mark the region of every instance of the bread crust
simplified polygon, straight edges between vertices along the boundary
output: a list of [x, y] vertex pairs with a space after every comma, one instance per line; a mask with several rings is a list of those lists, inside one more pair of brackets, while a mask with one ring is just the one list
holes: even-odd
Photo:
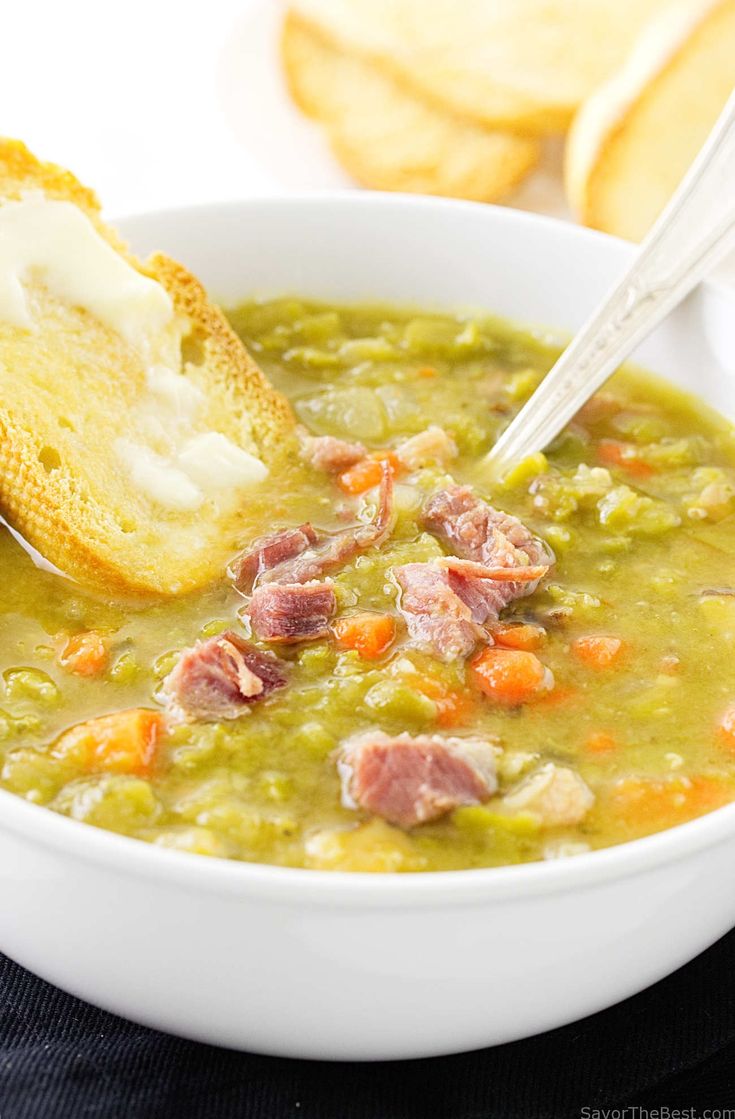
[[374, 189], [441, 195], [481, 201], [496, 201], [509, 194], [536, 165], [541, 149], [537, 140], [486, 127], [431, 103], [372, 62], [341, 51], [320, 31], [291, 11], [284, 20], [281, 39], [281, 56], [290, 94], [299, 107], [323, 126], [335, 155], [355, 181]]
[[440, 110], [448, 111], [490, 129], [506, 129], [517, 135], [538, 137], [566, 132], [580, 103], [620, 65], [638, 29], [669, 0], [472, 0], [462, 5], [453, 0], [290, 0], [291, 10], [339, 49], [362, 57]]
[[[572, 207], [583, 224], [636, 241], [642, 238], [673, 191], [708, 132], [735, 79], [735, 0], [679, 0], [648, 26], [635, 45], [624, 67], [583, 105], [575, 119], [565, 151], [565, 188]], [[705, 40], [729, 51], [729, 83], [714, 60], [709, 64]], [[653, 115], [666, 107], [680, 118], [676, 130], [650, 124]], [[695, 62], [696, 80], [694, 87], [685, 70]]]

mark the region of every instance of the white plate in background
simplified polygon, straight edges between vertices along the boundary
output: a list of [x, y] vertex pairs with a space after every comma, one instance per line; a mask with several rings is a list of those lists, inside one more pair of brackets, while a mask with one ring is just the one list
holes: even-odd
[[[331, 152], [321, 128], [302, 114], [294, 105], [287, 92], [279, 52], [279, 33], [285, 4], [277, 0], [252, 0], [247, 10], [232, 28], [220, 59], [218, 85], [222, 107], [229, 126], [250, 157], [260, 163], [282, 189], [296, 191], [353, 188], [357, 185], [343, 170]], [[540, 212], [556, 217], [570, 218], [561, 182], [562, 142], [553, 139], [548, 145], [542, 165], [505, 201], [516, 208]]]
[[[297, 191], [355, 188], [355, 183], [343, 170], [331, 152], [321, 128], [303, 115], [291, 101], [286, 88], [279, 53], [279, 31], [286, 4], [281, 0], [251, 0], [247, 9], [233, 25], [219, 61], [218, 74], [218, 93], [227, 124], [252, 160], [273, 180], [275, 191]], [[540, 166], [519, 188], [504, 200], [508, 206], [573, 221], [564, 193], [562, 179], [563, 139], [548, 140]], [[713, 278], [735, 286], [735, 258], [735, 253], [713, 273]]]

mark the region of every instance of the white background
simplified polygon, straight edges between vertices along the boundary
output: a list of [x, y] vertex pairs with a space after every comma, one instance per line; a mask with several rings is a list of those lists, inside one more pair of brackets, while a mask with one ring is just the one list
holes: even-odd
[[[37, 155], [71, 168], [81, 180], [95, 188], [109, 217], [176, 205], [295, 190], [351, 186], [331, 156], [319, 131], [293, 108], [283, 88], [277, 54], [277, 36], [282, 0], [0, 0], [2, 55], [0, 66], [0, 135], [22, 138]], [[560, 216], [567, 216], [558, 170], [562, 145], [551, 146], [544, 169], [526, 182], [511, 204]], [[735, 283], [735, 255], [718, 269], [718, 277]]]
[[[276, 190], [286, 185], [249, 151], [236, 132], [238, 110], [224, 72], [252, 72], [252, 49], [247, 32], [253, 16], [264, 10], [263, 0], [130, 0], [115, 4], [101, 0], [2, 0], [2, 62], [0, 66], [0, 134], [21, 138], [39, 156], [64, 164], [97, 190], [108, 213], [116, 214], [180, 203], [220, 199]], [[251, 89], [243, 117], [257, 116], [258, 89]], [[258, 64], [270, 67], [271, 61], [261, 57], [267, 49], [261, 39], [257, 45]], [[241, 42], [242, 68], [232, 57]], [[266, 0], [272, 19], [279, 0]]]

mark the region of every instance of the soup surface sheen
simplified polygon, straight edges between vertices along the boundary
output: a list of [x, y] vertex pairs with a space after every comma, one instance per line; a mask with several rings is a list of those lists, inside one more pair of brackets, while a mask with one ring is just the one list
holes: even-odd
[[[500, 484], [489, 479], [483, 456], [553, 363], [557, 348], [488, 317], [439, 315], [379, 306], [325, 306], [287, 298], [240, 306], [230, 318], [243, 340], [310, 433], [362, 443], [372, 456], [334, 474], [317, 469], [297, 453], [256, 492], [243, 512], [242, 543], [309, 521], [319, 533], [336, 533], [374, 518], [381, 472], [393, 473], [396, 519], [388, 538], [330, 572], [338, 608], [327, 637], [273, 646], [248, 633], [244, 599], [228, 580], [192, 598], [145, 605], [105, 601], [36, 568], [7, 532], [0, 539], [3, 591], [0, 619], [0, 782], [4, 788], [64, 815], [157, 844], [210, 855], [293, 866], [366, 871], [429, 871], [519, 863], [609, 846], [686, 821], [735, 798], [735, 684], [730, 663], [735, 645], [735, 587], [730, 585], [735, 517], [735, 442], [731, 427], [691, 398], [644, 374], [625, 370], [597, 395], [548, 451], [519, 464]], [[557, 560], [532, 594], [516, 599], [485, 627], [490, 641], [466, 656], [444, 659], [410, 638], [393, 569], [442, 559], [448, 548], [421, 521], [425, 501], [452, 484], [467, 485], [494, 508], [513, 514], [552, 548]], [[485, 739], [495, 746], [498, 788], [495, 794], [410, 828], [344, 802], [335, 754], [350, 736], [376, 728], [385, 733]], [[282, 660], [288, 682], [229, 721], [163, 722], [161, 685], [185, 648], [231, 629]], [[448, 434], [451, 453], [402, 462], [401, 446], [434, 424]], [[64, 733], [99, 716], [136, 709], [138, 715], [121, 727]]]

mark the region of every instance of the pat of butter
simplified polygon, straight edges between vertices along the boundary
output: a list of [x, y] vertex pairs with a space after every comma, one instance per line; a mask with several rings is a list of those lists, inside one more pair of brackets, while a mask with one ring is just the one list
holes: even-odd
[[201, 389], [185, 376], [163, 365], [158, 364], [150, 367], [147, 371], [147, 385], [153, 395], [166, 410], [181, 418], [192, 418], [204, 403], [205, 397]]
[[71, 305], [84, 308], [142, 353], [146, 354], [149, 339], [159, 334], [173, 319], [173, 303], [162, 285], [140, 273], [106, 242], [86, 215], [73, 203], [29, 196], [19, 201], [7, 202], [0, 206], [0, 321], [31, 330], [34, 326], [23, 285], [35, 276], [58, 298]]
[[[180, 356], [175, 369], [155, 361], [153, 350], [162, 333], [175, 323], [172, 299], [160, 284], [140, 273], [106, 242], [86, 215], [74, 204], [33, 195], [0, 205], [0, 321], [32, 331], [35, 327], [24, 285], [39, 280], [55, 297], [72, 306], [83, 308], [135, 348], [145, 362], [148, 397], [138, 416], [138, 423], [159, 445], [155, 448], [123, 437], [116, 440], [115, 450], [133, 485], [158, 505], [181, 512], [197, 510], [210, 495], [229, 501], [242, 489], [261, 482], [268, 472], [264, 464], [219, 433], [209, 431], [185, 438], [205, 402], [204, 392], [180, 371]], [[179, 334], [175, 328], [171, 339], [178, 346]]]
[[176, 461], [192, 481], [206, 492], [213, 492], [219, 489], [240, 488], [260, 483], [269, 474], [266, 466], [257, 458], [239, 447], [221, 433], [205, 432], [189, 439], [177, 455]]
[[178, 468], [168, 459], [145, 446], [120, 437], [115, 444], [116, 453], [124, 465], [135, 488], [161, 506], [181, 512], [192, 511], [200, 507], [204, 499], [202, 491], [187, 475], [183, 470]]
[[172, 457], [166, 457], [143, 445], [121, 438], [116, 441], [115, 450], [128, 472], [133, 485], [142, 493], [163, 507], [182, 512], [197, 510], [208, 496], [223, 496], [230, 500], [242, 490], [260, 483], [268, 474], [267, 467], [258, 459], [239, 447], [221, 433], [205, 432], [189, 438]]

